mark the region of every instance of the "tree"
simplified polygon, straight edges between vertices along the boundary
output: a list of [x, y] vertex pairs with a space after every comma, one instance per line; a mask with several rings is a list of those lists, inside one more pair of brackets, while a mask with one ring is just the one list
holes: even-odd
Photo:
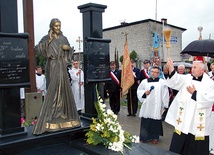
[[[137, 56], [138, 56], [135, 50], [134, 50], [129, 54], [130, 58], [131, 59], [135, 61], [137, 60]], [[120, 61], [122, 64], [123, 60], [123, 55], [121, 55], [120, 57]]]
[[136, 61], [137, 57], [137, 54], [135, 50], [133, 50], [130, 54], [130, 59], [131, 59], [135, 61]]
[[123, 60], [123, 55], [121, 55], [120, 57], [120, 61], [122, 64]]
[[39, 55], [35, 55], [37, 60], [37, 66], [41, 66], [44, 70], [45, 66], [46, 60], [43, 56]]

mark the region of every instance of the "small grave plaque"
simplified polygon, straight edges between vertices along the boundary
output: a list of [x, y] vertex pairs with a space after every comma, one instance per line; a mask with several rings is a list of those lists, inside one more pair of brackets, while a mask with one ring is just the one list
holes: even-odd
[[87, 57], [87, 82], [102, 82], [110, 80], [109, 71], [110, 71], [109, 60], [109, 45], [110, 41], [109, 39], [105, 39], [93, 38], [88, 37], [86, 40], [87, 40], [86, 49], [88, 50], [86, 51]]
[[28, 44], [27, 40], [28, 38], [28, 34], [26, 33], [11, 34], [9, 33], [0, 33], [0, 84], [0, 88], [10, 87], [19, 86], [23, 87], [25, 86], [29, 86], [30, 84], [28, 58]]

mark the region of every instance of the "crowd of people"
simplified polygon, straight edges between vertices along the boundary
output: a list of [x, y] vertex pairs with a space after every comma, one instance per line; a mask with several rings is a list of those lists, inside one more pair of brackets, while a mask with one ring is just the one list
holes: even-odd
[[[170, 147], [170, 151], [184, 155], [197, 155], [213, 153], [214, 149], [214, 136], [213, 132], [214, 126], [214, 92], [214, 64], [212, 63], [210, 67], [212, 71], [208, 72], [205, 64], [200, 61], [193, 61], [191, 74], [186, 74], [184, 65], [179, 65], [176, 71], [172, 60], [169, 57], [166, 64], [162, 67], [156, 64], [152, 64], [148, 59], [143, 61], [144, 66], [142, 70], [136, 67], [135, 61], [131, 60], [132, 71], [134, 80], [134, 84], [129, 89], [126, 95], [127, 103], [127, 116], [136, 117], [138, 110], [138, 103], [141, 102], [141, 107], [139, 111], [139, 117], [141, 118], [140, 127], [140, 140], [143, 144], [151, 140], [153, 144], [157, 144], [159, 140], [159, 136], [163, 136], [163, 131], [162, 122], [163, 120], [175, 127]], [[49, 30], [47, 35], [43, 37], [39, 43], [35, 48], [36, 52], [44, 56], [47, 60], [45, 76], [42, 72], [42, 69], [39, 65], [36, 69], [36, 82], [37, 92], [41, 93], [44, 97], [42, 107], [34, 125], [33, 134], [37, 135], [42, 133], [80, 126], [79, 116], [84, 110], [84, 73], [79, 67], [79, 62], [72, 59], [73, 48], [69, 44], [67, 38], [61, 33], [61, 22], [57, 19], [52, 19], [50, 25]], [[121, 71], [114, 61], [110, 61], [110, 75], [111, 81], [105, 82], [105, 87], [109, 97], [109, 102], [111, 110], [117, 115], [120, 113]], [[22, 102], [22, 111], [24, 114], [24, 100], [23, 88], [21, 88], [20, 95]], [[71, 61], [73, 64], [73, 68], [70, 68]], [[22, 123], [25, 120], [21, 119]]]
[[[213, 153], [214, 135], [212, 131], [214, 128], [214, 92], [213, 94], [214, 86], [214, 62], [210, 66], [211, 72], [207, 72], [207, 67], [202, 61], [193, 61], [191, 73], [186, 73], [186, 68], [182, 63], [175, 68], [172, 60], [168, 58], [167, 63], [161, 68], [152, 64], [149, 60], [145, 60], [143, 69], [135, 68], [135, 61], [131, 61], [133, 70], [134, 82], [127, 94], [127, 116], [134, 116], [135, 118], [138, 108], [138, 101], [141, 102], [141, 107], [139, 111], [139, 117], [141, 118], [140, 127], [140, 141], [143, 143], [150, 141], [154, 144], [158, 144], [159, 136], [163, 136], [163, 131], [162, 122], [163, 120], [175, 127], [170, 147], [170, 151], [184, 155], [201, 154], [206, 154]], [[115, 77], [111, 76], [111, 87], [107, 87], [107, 91], [109, 92], [110, 106], [112, 110], [116, 115], [120, 112], [114, 107], [118, 107], [120, 103], [118, 99], [120, 98], [119, 92], [121, 89], [119, 85], [121, 81], [121, 71], [117, 70], [118, 66], [115, 66], [115, 61], [110, 62], [111, 73], [115, 73]], [[111, 91], [113, 84], [117, 93]], [[162, 79], [160, 76], [162, 71]]]

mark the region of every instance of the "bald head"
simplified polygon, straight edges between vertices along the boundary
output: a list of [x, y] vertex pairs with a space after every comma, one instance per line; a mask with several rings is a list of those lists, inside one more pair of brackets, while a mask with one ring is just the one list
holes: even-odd
[[196, 77], [198, 77], [202, 76], [205, 70], [205, 64], [201, 61], [193, 61], [192, 68], [192, 75]]

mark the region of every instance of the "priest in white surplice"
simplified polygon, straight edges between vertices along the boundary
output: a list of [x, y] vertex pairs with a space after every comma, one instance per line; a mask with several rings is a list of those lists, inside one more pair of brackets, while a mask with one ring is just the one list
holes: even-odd
[[211, 113], [211, 109], [214, 101], [214, 83], [204, 71], [206, 66], [200, 61], [194, 61], [192, 67], [192, 74], [185, 75], [177, 74], [174, 69], [173, 62], [169, 57], [167, 63], [169, 70], [169, 76], [167, 79], [166, 84], [171, 88], [175, 89], [179, 91], [172, 103], [168, 111], [165, 121], [175, 127], [175, 131], [173, 135], [170, 147], [170, 151], [178, 153], [184, 155], [209, 155], [209, 129]]
[[78, 113], [79, 113], [80, 116], [83, 109], [84, 110], [85, 99], [84, 98], [84, 74], [82, 70], [80, 68], [79, 70], [79, 65], [78, 61], [74, 60], [73, 63], [73, 68], [70, 70], [69, 71], [71, 78], [72, 90], [74, 98]]
[[164, 80], [158, 77], [160, 73], [160, 68], [158, 67], [153, 66], [151, 70], [151, 77], [142, 81], [138, 87], [137, 91], [137, 95], [140, 102], [142, 103], [139, 115], [140, 118], [141, 116], [140, 137], [140, 141], [142, 142], [146, 142], [150, 140], [152, 140], [152, 144], [157, 144], [159, 139], [159, 135], [163, 136], [162, 118], [161, 114], [162, 115], [164, 108], [168, 108], [169, 98], [169, 92]]

